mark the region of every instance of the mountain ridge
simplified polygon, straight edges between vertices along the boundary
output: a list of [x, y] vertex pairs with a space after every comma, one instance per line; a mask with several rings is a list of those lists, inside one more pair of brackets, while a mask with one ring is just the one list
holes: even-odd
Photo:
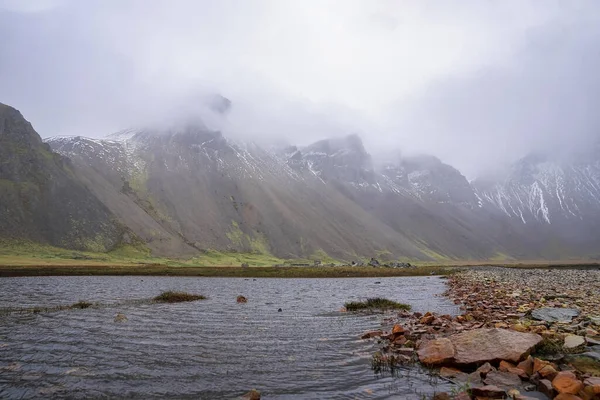
[[[132, 238], [145, 244], [156, 256], [187, 257], [211, 250], [273, 254], [281, 258], [321, 258], [329, 256], [350, 261], [374, 256], [390, 260], [495, 259], [499, 257], [520, 259], [559, 258], [578, 256], [598, 257], [600, 206], [600, 164], [591, 156], [572, 163], [533, 156], [520, 160], [503, 179], [469, 181], [460, 171], [432, 156], [398, 156], [384, 163], [374, 163], [358, 135], [321, 140], [307, 146], [290, 146], [273, 149], [261, 147], [255, 143], [231, 140], [199, 123], [190, 123], [167, 129], [128, 129], [98, 140], [81, 136], [47, 138], [43, 143], [32, 127], [28, 131], [29, 149], [45, 149], [47, 156], [63, 164], [78, 194], [82, 189], [88, 206], [76, 206], [89, 214], [99, 216], [94, 229], [101, 233], [104, 251]], [[82, 249], [81, 242], [61, 242], [48, 237], [23, 235], [32, 239]], [[5, 134], [5, 152], [0, 154], [2, 161], [14, 158], [7, 150], [19, 140]], [[0, 199], [3, 210], [20, 209], [24, 205], [5, 196]], [[2, 227], [3, 236], [13, 236], [18, 224]], [[225, 114], [231, 104], [220, 100], [216, 106]], [[18, 160], [11, 163], [13, 170], [24, 170]], [[19, 177], [3, 173], [13, 184]], [[36, 222], [26, 230], [35, 231]]]

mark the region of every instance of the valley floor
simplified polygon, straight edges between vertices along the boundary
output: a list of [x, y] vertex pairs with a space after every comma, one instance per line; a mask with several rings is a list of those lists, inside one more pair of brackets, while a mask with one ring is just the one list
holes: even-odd
[[28, 242], [0, 242], [0, 276], [98, 275], [139, 275], [240, 277], [288, 277], [292, 278], [321, 277], [378, 277], [401, 276], [446, 275], [461, 269], [476, 266], [506, 266], [518, 268], [600, 268], [600, 262], [588, 260], [545, 261], [539, 260], [517, 261], [482, 260], [478, 261], [469, 260], [465, 261], [450, 260], [430, 261], [411, 261], [413, 267], [401, 268], [358, 266], [349, 266], [343, 261], [327, 258], [322, 260], [323, 266], [314, 266], [314, 259], [281, 259], [268, 254], [230, 253], [209, 250], [197, 256], [184, 259], [159, 257], [152, 256], [146, 249], [128, 246], [106, 253], [81, 252]]

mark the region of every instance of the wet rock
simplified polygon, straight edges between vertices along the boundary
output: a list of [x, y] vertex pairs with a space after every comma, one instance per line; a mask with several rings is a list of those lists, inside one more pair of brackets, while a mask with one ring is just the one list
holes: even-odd
[[547, 379], [551, 381], [555, 378], [558, 372], [557, 371], [552, 365], [546, 365], [538, 371], [539, 374], [542, 378]]
[[241, 399], [248, 400], [259, 400], [261, 399], [261, 395], [260, 392], [254, 389], [252, 389], [252, 390], [242, 396]]
[[543, 308], [539, 308], [532, 311], [531, 315], [533, 319], [549, 322], [561, 322], [565, 323], [570, 322], [573, 318], [578, 316], [580, 312], [576, 309], [570, 308], [553, 308], [545, 307]]
[[124, 314], [120, 313], [119, 313], [115, 316], [114, 321], [114, 322], [119, 323], [125, 322], [129, 320], [128, 319]]
[[552, 382], [546, 379], [541, 379], [538, 384], [538, 391], [539, 391], [547, 396], [548, 398], [553, 399], [555, 394], [555, 391], [552, 385]]
[[450, 336], [449, 340], [454, 347], [456, 353], [454, 357], [454, 363], [459, 364], [472, 364], [505, 360], [516, 363], [528, 355], [532, 348], [539, 343], [542, 339], [539, 335], [495, 328], [489, 329], [483, 328], [464, 332]]
[[447, 363], [452, 360], [455, 355], [455, 351], [451, 341], [446, 338], [441, 338], [428, 341], [422, 344], [422, 346], [418, 349], [417, 353], [420, 361], [427, 365], [438, 365]]
[[472, 388], [471, 391], [472, 395], [479, 397], [483, 397], [493, 399], [502, 399], [506, 398], [506, 391], [496, 386], [490, 385], [485, 386]]
[[395, 324], [392, 329], [392, 334], [395, 335], [401, 335], [405, 333], [405, 329], [400, 325], [399, 324]]
[[518, 375], [513, 374], [509, 372], [497, 371], [489, 372], [484, 380], [485, 385], [492, 385], [500, 387], [504, 389], [508, 389], [516, 387], [521, 384], [521, 380]]
[[458, 369], [446, 367], [442, 367], [439, 372], [439, 375], [442, 377], [451, 379], [454, 378], [461, 376], [466, 376], [467, 374]]
[[563, 347], [566, 349], [573, 349], [586, 344], [584, 337], [575, 335], [568, 335], [564, 338], [564, 342]]
[[559, 393], [577, 394], [583, 387], [583, 382], [579, 381], [573, 372], [569, 371], [560, 371], [552, 381], [552, 387]]
[[375, 337], [379, 337], [383, 335], [384, 334], [383, 331], [379, 330], [374, 330], [376, 331], [371, 331], [367, 332], [361, 336], [361, 339], [369, 339]]

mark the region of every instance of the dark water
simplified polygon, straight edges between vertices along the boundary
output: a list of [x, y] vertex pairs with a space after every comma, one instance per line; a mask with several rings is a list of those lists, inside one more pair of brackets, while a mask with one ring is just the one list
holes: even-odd
[[[370, 368], [371, 355], [377, 350], [376, 342], [358, 339], [363, 332], [382, 326], [383, 315], [364, 316], [338, 312], [345, 301], [380, 296], [411, 304], [416, 311], [457, 312], [456, 307], [439, 295], [445, 289], [443, 280], [436, 277], [357, 279], [265, 279], [142, 277], [37, 277], [0, 279], [0, 308], [65, 305], [81, 300], [102, 303], [104, 307], [50, 312], [0, 314], [0, 398], [193, 398], [210, 399], [235, 398], [253, 388], [260, 390], [264, 399], [420, 399], [422, 395], [449, 388], [442, 382], [433, 383], [429, 376], [415, 367], [400, 371], [399, 376], [376, 376]], [[159, 304], [129, 301], [150, 298], [165, 290], [183, 290], [209, 296], [209, 300], [176, 304]], [[113, 322], [118, 311], [129, 317], [126, 323]], [[248, 298], [248, 304], [236, 304], [236, 296], [241, 294]]]

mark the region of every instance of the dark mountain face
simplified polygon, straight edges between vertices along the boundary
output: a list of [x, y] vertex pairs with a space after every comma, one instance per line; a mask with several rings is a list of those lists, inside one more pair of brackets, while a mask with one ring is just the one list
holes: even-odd
[[69, 160], [51, 151], [49, 145], [45, 144], [31, 126], [18, 111], [11, 107], [0, 104], [0, 228], [3, 238], [33, 240], [58, 246], [99, 251], [105, 251], [119, 244], [123, 230], [106, 207], [80, 182], [75, 177], [74, 169]]
[[[62, 157], [50, 151], [19, 113], [7, 107], [1, 111], [0, 183], [8, 188], [0, 196], [2, 232], [69, 247], [101, 243], [101, 248], [109, 248], [120, 241], [121, 225], [149, 245], [155, 254], [173, 256], [192, 255], [206, 249], [267, 253], [287, 258], [329, 255], [346, 260], [375, 256], [392, 259], [421, 259], [558, 258], [570, 256], [597, 256], [599, 247], [600, 189], [600, 163], [592, 156], [557, 162], [543, 157], [529, 157], [520, 161], [504, 179], [470, 182], [454, 168], [431, 156], [403, 157], [376, 167], [358, 136], [324, 140], [302, 148], [292, 146], [272, 152], [251, 143], [237, 143], [197, 123], [170, 129], [123, 131], [101, 140], [78, 137], [48, 139], [47, 143]], [[216, 106], [228, 108], [230, 104], [217, 101]]]

